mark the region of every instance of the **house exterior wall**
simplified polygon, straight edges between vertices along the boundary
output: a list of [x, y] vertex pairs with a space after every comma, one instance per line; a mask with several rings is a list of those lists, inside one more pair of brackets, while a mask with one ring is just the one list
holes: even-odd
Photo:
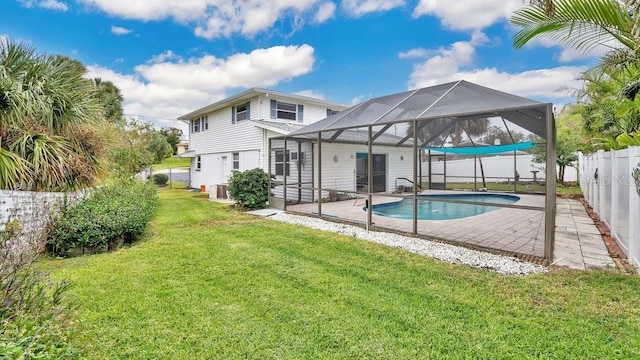
[[[302, 187], [309, 188], [318, 187], [318, 161], [322, 161], [322, 168], [321, 187], [327, 191], [323, 191], [322, 197], [328, 196], [328, 190], [332, 190], [353, 192], [357, 192], [356, 165], [357, 153], [367, 153], [368, 149], [366, 145], [362, 145], [331, 143], [322, 143], [322, 156], [319, 160], [318, 143], [304, 142], [301, 149], [305, 154], [305, 159], [303, 164], [290, 161], [290, 174], [287, 178], [287, 186], [298, 186], [298, 168], [301, 168]], [[413, 179], [412, 148], [400, 148], [392, 146], [373, 146], [373, 154], [386, 154], [386, 192], [392, 192], [396, 190], [396, 179], [401, 177]], [[300, 199], [297, 188], [287, 188], [287, 198], [288, 204], [299, 200], [306, 202], [317, 201], [317, 192], [306, 189], [302, 190]], [[279, 185], [272, 192], [276, 198], [283, 198], [283, 176], [276, 176], [276, 181]], [[290, 140], [287, 144], [287, 150], [291, 152], [297, 151], [297, 145]], [[275, 174], [275, 155], [272, 151], [271, 174]], [[273, 146], [282, 148], [282, 143]]]
[[260, 157], [261, 153], [259, 149], [254, 150], [250, 150], [234, 152], [221, 152], [217, 153], [200, 155], [201, 165], [200, 171], [195, 168], [196, 159], [192, 159], [191, 174], [191, 186], [197, 188], [203, 185], [208, 189], [212, 186], [223, 184], [227, 184], [233, 170], [233, 154], [238, 152], [239, 160], [239, 166], [238, 171], [244, 171], [260, 167]]
[[[346, 191], [356, 191], [356, 161], [357, 153], [367, 153], [369, 148], [365, 145], [360, 145], [328, 143], [322, 143], [322, 188]], [[372, 149], [373, 154], [386, 154], [386, 192], [393, 192], [395, 189], [396, 179], [400, 177], [405, 177], [410, 179], [413, 177], [412, 156], [412, 149], [403, 147], [385, 146], [376, 145]], [[315, 164], [317, 173], [317, 161]]]
[[[206, 130], [202, 128], [202, 123], [198, 132], [194, 132], [193, 121], [197, 119], [191, 119], [189, 126], [189, 147], [195, 154], [190, 171], [191, 187], [197, 188], [204, 184], [208, 190], [211, 185], [226, 184], [231, 174], [233, 153], [240, 153], [240, 171], [248, 170], [257, 167], [267, 170], [268, 164], [268, 139], [277, 136], [283, 136], [281, 134], [258, 127], [254, 122], [247, 120], [238, 120], [232, 115], [234, 106], [241, 106], [249, 102], [249, 120], [264, 120], [301, 125], [313, 123], [326, 117], [327, 109], [338, 110], [325, 105], [302, 101], [297, 98], [289, 98], [285, 96], [275, 96], [267, 92], [257, 94], [249, 99], [245, 99], [205, 114], [208, 126]], [[296, 109], [301, 109], [303, 122], [271, 118], [272, 112], [272, 100], [296, 105]], [[195, 168], [200, 157], [200, 169]]]
[[[287, 201], [298, 201], [311, 202], [316, 197], [310, 189], [315, 186], [313, 174], [314, 174], [313, 159], [314, 144], [310, 142], [302, 142], [299, 153], [297, 142], [291, 141], [287, 141], [287, 150], [290, 156], [294, 153], [298, 153], [297, 160], [289, 159], [289, 176], [286, 177], [287, 187], [301, 185], [300, 187], [309, 189], [301, 189], [300, 194], [297, 188], [287, 188]], [[275, 151], [271, 151], [271, 167], [269, 173], [275, 175], [274, 181], [278, 184], [272, 191], [275, 197], [283, 198], [283, 186], [279, 184], [284, 184], [284, 176], [276, 174], [276, 170]], [[272, 144], [273, 147], [284, 148], [283, 141], [276, 144]], [[304, 155], [300, 157], [300, 152]]]

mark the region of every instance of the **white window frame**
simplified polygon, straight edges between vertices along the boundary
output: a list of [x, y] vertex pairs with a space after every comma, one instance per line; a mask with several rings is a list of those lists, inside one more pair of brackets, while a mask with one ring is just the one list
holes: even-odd
[[335, 110], [328, 108], [327, 109], [327, 117], [334, 115], [340, 112], [340, 111]]
[[204, 116], [200, 118], [201, 122], [201, 131], [205, 131], [208, 130], [208, 116]]
[[[276, 176], [290, 176], [290, 151], [287, 150], [285, 157], [284, 150], [276, 150], [275, 153], [274, 165], [275, 167], [274, 171]], [[277, 160], [280, 155], [282, 158], [281, 160]], [[278, 170], [280, 166], [280, 172]]]
[[232, 153], [232, 170], [239, 170], [240, 166], [240, 158], [239, 153], [235, 152], [237, 153]]
[[[249, 102], [242, 104], [235, 107], [236, 114], [235, 115], [236, 122], [241, 121], [248, 120], [249, 118], [249, 114], [247, 110]], [[240, 109], [243, 108], [243, 110]]]
[[201, 171], [201, 156], [199, 155], [197, 155], [195, 161], [196, 159], [196, 166], [195, 171]]
[[[297, 121], [298, 115], [298, 105], [293, 103], [289, 103], [278, 101], [277, 100], [276, 107], [277, 119], [282, 119], [286, 120]], [[294, 109], [289, 109], [285, 107], [291, 107]], [[294, 116], [291, 118], [289, 117]]]
[[208, 130], [208, 116], [203, 116], [191, 121], [192, 122], [192, 133], [196, 133], [201, 132]]

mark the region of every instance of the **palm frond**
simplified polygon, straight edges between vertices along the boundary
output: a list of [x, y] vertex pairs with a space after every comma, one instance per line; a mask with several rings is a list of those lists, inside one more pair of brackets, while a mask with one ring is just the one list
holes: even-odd
[[31, 173], [29, 165], [26, 161], [17, 154], [2, 147], [2, 139], [0, 139], [0, 189], [16, 189], [22, 184], [27, 182], [31, 177]]
[[637, 43], [632, 32], [633, 20], [626, 8], [615, 0], [555, 0], [553, 10], [550, 14], [547, 7], [535, 4], [517, 10], [510, 19], [511, 23], [521, 30], [512, 38], [515, 49], [521, 48], [534, 38], [545, 37], [574, 48], [580, 51], [587, 52], [597, 46], [602, 45], [611, 47], [613, 42], [630, 49], [635, 49]]

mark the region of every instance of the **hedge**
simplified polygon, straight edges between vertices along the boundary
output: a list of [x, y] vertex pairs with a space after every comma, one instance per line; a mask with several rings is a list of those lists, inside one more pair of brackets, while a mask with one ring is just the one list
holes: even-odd
[[144, 183], [133, 180], [120, 182], [97, 189], [89, 196], [79, 203], [63, 212], [62, 216], [54, 221], [49, 233], [48, 242], [49, 250], [57, 255], [66, 256], [75, 248], [82, 247], [95, 249], [112, 248], [119, 243], [129, 243], [134, 241], [144, 230], [153, 213], [157, 199], [157, 189], [150, 183]]

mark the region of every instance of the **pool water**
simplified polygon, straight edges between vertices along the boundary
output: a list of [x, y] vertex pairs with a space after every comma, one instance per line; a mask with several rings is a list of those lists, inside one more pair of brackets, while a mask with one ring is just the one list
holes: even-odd
[[[500, 209], [500, 207], [488, 205], [477, 205], [431, 201], [431, 199], [454, 200], [499, 204], [512, 204], [520, 199], [518, 196], [498, 194], [440, 194], [436, 195], [420, 195], [418, 198], [418, 220], [445, 220], [458, 219], [473, 216]], [[397, 202], [381, 204], [373, 204], [372, 210], [374, 214], [395, 218], [406, 219], [413, 219], [413, 198], [406, 198]]]

